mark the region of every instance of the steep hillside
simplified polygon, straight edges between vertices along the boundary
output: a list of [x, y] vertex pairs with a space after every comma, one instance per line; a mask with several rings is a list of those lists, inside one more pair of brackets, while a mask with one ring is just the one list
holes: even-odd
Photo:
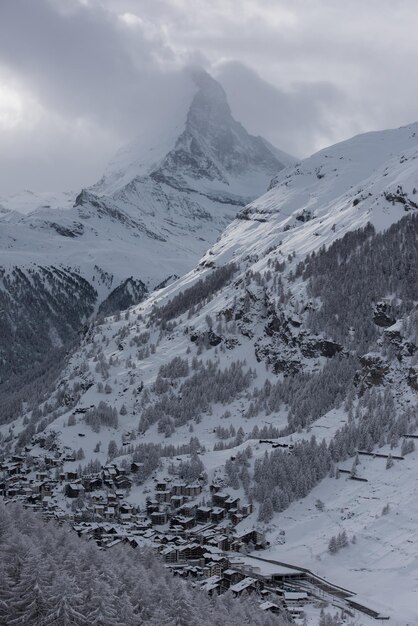
[[[0, 266], [4, 279], [0, 286], [0, 297], [19, 309], [19, 331], [15, 330], [12, 307], [7, 307], [0, 334], [0, 350], [3, 356], [2, 379], [24, 374], [29, 364], [32, 369], [43, 365], [59, 347], [72, 345], [75, 335], [90, 318], [93, 312], [109, 313], [139, 302], [145, 294], [189, 271], [245, 204], [266, 190], [272, 177], [284, 167], [275, 150], [260, 138], [251, 136], [233, 119], [223, 90], [217, 82], [204, 73], [195, 73], [190, 98], [180, 119], [173, 120], [170, 128], [164, 129], [164, 138], [150, 137], [123, 149], [111, 163], [101, 181], [76, 196], [69, 194], [33, 194], [25, 192], [0, 202]], [[54, 291], [56, 282], [63, 284], [63, 272], [85, 285], [88, 292], [88, 306], [80, 305], [76, 322], [72, 312], [77, 296], [69, 281], [60, 294], [60, 324], [41, 294]], [[283, 154], [286, 164], [295, 160]], [[25, 352], [25, 361], [18, 356], [21, 352]], [[14, 277], [19, 274], [18, 288]], [[14, 346], [10, 351], [10, 335]], [[22, 345], [21, 334], [27, 337]], [[31, 341], [39, 333], [39, 340]]]
[[[230, 537], [230, 550], [247, 549], [240, 538], [254, 528], [267, 534], [262, 559], [310, 570], [293, 588], [327, 599], [365, 626], [374, 617], [391, 617], [390, 623], [405, 626], [417, 620], [415, 593], [413, 501], [417, 463], [412, 437], [417, 429], [418, 281], [418, 207], [415, 201], [418, 184], [418, 124], [405, 128], [360, 136], [321, 152], [278, 175], [268, 193], [247, 206], [192, 271], [120, 315], [109, 317], [90, 330], [71, 358], [48, 401], [26, 406], [18, 419], [2, 429], [4, 454], [26, 450], [33, 463], [53, 453], [62, 470], [78, 473], [79, 481], [111, 472], [131, 475], [124, 501], [153, 517], [163, 533], [169, 533], [169, 523], [194, 524], [193, 504], [208, 509], [217, 531]], [[195, 494], [186, 496], [181, 516], [174, 501], [158, 496], [159, 484], [172, 485], [174, 493], [178, 481], [199, 485]], [[252, 503], [225, 514], [215, 490], [226, 490], [231, 502]], [[52, 510], [70, 510], [59, 482], [53, 490]], [[91, 521], [95, 509], [92, 499], [78, 498], [79, 515]], [[159, 543], [155, 533], [144, 531], [140, 541]], [[318, 624], [316, 607], [308, 624]], [[113, 483], [103, 479], [106, 494]], [[403, 533], [394, 539], [400, 521]]]

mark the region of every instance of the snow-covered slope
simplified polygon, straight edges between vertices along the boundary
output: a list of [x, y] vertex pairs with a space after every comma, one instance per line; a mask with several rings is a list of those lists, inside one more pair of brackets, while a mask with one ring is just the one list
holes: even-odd
[[21, 192], [10, 195], [6, 197], [0, 197], [0, 205], [6, 209], [17, 212], [21, 214], [26, 215], [35, 211], [45, 209], [68, 209], [73, 208], [75, 193], [70, 191], [66, 192], [34, 192], [27, 190]]
[[[254, 527], [266, 531], [271, 548], [256, 556], [305, 568], [353, 592], [358, 604], [376, 608], [376, 615], [390, 616], [390, 624], [401, 626], [417, 622], [415, 545], [414, 506], [410, 503], [416, 491], [417, 455], [404, 442], [403, 435], [415, 433], [418, 422], [417, 401], [418, 204], [415, 197], [418, 186], [418, 125], [360, 136], [320, 152], [279, 174], [268, 192], [245, 207], [193, 270], [153, 294], [121, 316], [110, 317], [87, 332], [79, 349], [72, 355], [46, 406], [42, 400], [43, 428], [58, 450], [83, 448], [84, 463], [109, 461], [129, 468], [134, 452], [150, 471], [125, 497], [142, 510], [156, 480], [181, 476], [189, 465], [208, 475], [202, 496], [195, 503], [210, 499], [209, 482], [220, 481], [230, 493], [255, 500], [255, 511], [237, 524], [238, 531]], [[1, 427], [9, 453], [16, 445], [35, 444], [29, 454], [45, 454], [32, 432], [40, 417], [37, 407], [28, 406], [11, 428]], [[161, 456], [152, 468], [141, 444], [173, 444], [172, 457]], [[331, 554], [328, 549], [329, 538], [343, 531], [357, 540]], [[199, 438], [199, 456], [181, 453], [178, 446], [189, 445], [190, 436]], [[186, 162], [179, 175], [194, 185], [193, 166]], [[353, 465], [357, 449], [387, 455], [377, 458], [366, 456]], [[208, 197], [210, 182], [197, 180], [201, 193]], [[79, 211], [86, 211], [92, 197], [79, 198]], [[370, 624], [370, 617], [356, 614], [357, 624]], [[392, 464], [385, 458], [390, 454], [406, 457]], [[75, 469], [79, 461], [65, 462], [65, 468]], [[57, 491], [56, 503], [66, 506]], [[403, 532], [397, 535], [398, 520]]]
[[[260, 138], [251, 136], [233, 119], [223, 91], [219, 84], [205, 73], [196, 73], [190, 108], [183, 111], [184, 120], [171, 120], [169, 127], [160, 130], [160, 137], [142, 138], [119, 152], [109, 165], [101, 181], [76, 196], [69, 194], [33, 194], [26, 192], [0, 202], [4, 208], [17, 212], [12, 216], [6, 213], [2, 217], [0, 265], [5, 268], [15, 265], [23, 266], [38, 263], [52, 265], [60, 264], [78, 268], [84, 277], [91, 281], [94, 265], [114, 276], [114, 286], [132, 274], [146, 283], [151, 289], [171, 275], [184, 273], [214, 241], [242, 206], [265, 191], [271, 179], [283, 166], [273, 148]], [[295, 161], [287, 155], [283, 155], [287, 165]]]
[[[198, 71], [194, 76], [188, 98], [181, 113], [177, 112], [158, 133], [143, 137], [117, 154], [99, 182], [78, 194], [33, 194], [26, 192], [0, 202], [0, 265], [5, 278], [1, 285], [3, 300], [11, 299], [18, 308], [24, 308], [34, 295], [36, 275], [47, 290], [53, 287], [45, 284], [46, 276], [39, 268], [49, 268], [51, 278], [63, 268], [87, 282], [96, 295], [89, 298], [89, 304], [96, 310], [111, 293], [111, 301], [116, 309], [119, 301], [132, 305], [146, 292], [189, 271], [245, 204], [266, 190], [272, 177], [284, 167], [273, 148], [260, 138], [249, 135], [242, 126], [233, 119], [223, 89], [207, 74]], [[53, 333], [59, 336], [58, 344], [65, 345], [68, 340], [45, 314], [41, 324], [53, 327]], [[137, 283], [133, 292], [125, 289], [127, 279]], [[3, 376], [14, 368], [14, 363], [5, 362]], [[15, 272], [27, 277], [16, 287]], [[287, 164], [295, 160], [283, 154]], [[13, 330], [13, 321], [9, 320], [7, 330]], [[65, 303], [59, 315], [65, 315]], [[48, 350], [48, 332], [44, 344]], [[108, 301], [103, 310], [110, 311]], [[70, 284], [67, 297], [72, 297]]]
[[211, 255], [225, 254], [230, 257], [253, 251], [258, 254], [272, 245], [280, 245], [284, 255], [294, 252], [300, 257], [329, 244], [337, 238], [370, 222], [379, 230], [386, 228], [403, 216], [407, 210], [415, 210], [418, 206], [418, 181], [416, 160], [418, 156], [418, 123], [398, 129], [368, 133], [324, 149], [298, 164], [294, 168], [283, 171], [272, 182], [271, 188], [265, 195], [248, 205], [240, 214], [241, 221], [236, 221], [227, 229], [221, 240], [211, 251]]

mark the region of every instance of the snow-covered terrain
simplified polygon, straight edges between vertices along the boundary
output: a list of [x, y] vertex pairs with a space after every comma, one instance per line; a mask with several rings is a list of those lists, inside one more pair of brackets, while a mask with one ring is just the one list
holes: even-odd
[[58, 209], [63, 210], [72, 208], [74, 203], [75, 193], [70, 191], [58, 193], [59, 192], [33, 192], [28, 190], [5, 197], [0, 197], [0, 207], [9, 211], [15, 211], [24, 215], [46, 209]]
[[[139, 302], [145, 293], [189, 271], [245, 204], [265, 191], [273, 175], [296, 160], [274, 148], [261, 138], [252, 136], [233, 118], [222, 87], [204, 72], [195, 74], [193, 87], [182, 112], [172, 118], [168, 127], [140, 138], [117, 154], [98, 183], [76, 194], [36, 194], [25, 192], [0, 201], [0, 269], [3, 279], [0, 285], [0, 297], [8, 311], [19, 310], [18, 328], [27, 336], [33, 332], [30, 328], [24, 329], [34, 312], [27, 309], [27, 302], [37, 298], [37, 284], [45, 291], [53, 291], [53, 280], [67, 281], [55, 313], [62, 319], [66, 314], [65, 292], [72, 298], [70, 281], [83, 282], [82, 291], [92, 312], [102, 307], [104, 313]], [[58, 345], [70, 345], [75, 333], [89, 317], [84, 310], [76, 324], [72, 318], [65, 321], [72, 327], [71, 334], [62, 330], [43, 305], [42, 310], [42, 327], [49, 327], [58, 341], [50, 342], [46, 333], [43, 340], [45, 354]], [[9, 371], [22, 371], [22, 360], [14, 364], [11, 353], [6, 357], [0, 340], [0, 352]], [[14, 318], [6, 315], [4, 335], [14, 332]], [[1, 376], [9, 377], [4, 367]], [[20, 344], [21, 338], [16, 334], [15, 341]]]
[[171, 127], [160, 129], [160, 136], [139, 138], [132, 145], [122, 148], [109, 165], [102, 179], [90, 188], [78, 194], [34, 194], [26, 192], [0, 200], [2, 207], [16, 213], [2, 217], [0, 266], [5, 267], [38, 265], [64, 265], [75, 269], [89, 281], [95, 274], [94, 265], [114, 276], [113, 287], [132, 275], [146, 283], [151, 289], [173, 274], [179, 275], [190, 269], [207, 248], [212, 244], [242, 206], [265, 191], [272, 177], [282, 168], [295, 162], [293, 158], [277, 150], [263, 139], [249, 135], [242, 126], [233, 119], [223, 90], [218, 83], [203, 73], [195, 76], [196, 86], [191, 103], [185, 105], [182, 120], [171, 120]]
[[[202, 479], [203, 491], [193, 502], [201, 505], [212, 497], [208, 485], [219, 482], [230, 494], [254, 501], [254, 510], [236, 522], [238, 532], [256, 527], [265, 532], [271, 547], [254, 555], [305, 569], [353, 593], [354, 601], [399, 626], [418, 622], [416, 591], [416, 482], [418, 455], [406, 444], [417, 425], [417, 253], [418, 123], [400, 129], [362, 135], [322, 151], [278, 174], [267, 193], [247, 205], [192, 270], [120, 315], [109, 317], [89, 330], [67, 364], [41, 415], [29, 405], [14, 424], [1, 426], [6, 450], [29, 445], [29, 456], [43, 455], [45, 448], [32, 438], [37, 424], [43, 419], [42, 431], [57, 443], [58, 450], [83, 448], [78, 460], [65, 462], [64, 468], [75, 471], [80, 463], [129, 465], [137, 452], [146, 467], [151, 463], [140, 444], [174, 445], [173, 455], [162, 455], [143, 480], [134, 483], [125, 499], [143, 511], [156, 483], [194, 473]], [[203, 180], [198, 173], [200, 160], [182, 160], [184, 145], [193, 145], [188, 128], [146, 185], [172, 189], [181, 182], [206, 202], [212, 202], [214, 180], [224, 201], [226, 172], [239, 172], [243, 161], [226, 159]], [[144, 178], [117, 192], [118, 177], [108, 173], [96, 188], [82, 194], [77, 203], [78, 216], [109, 209], [109, 201], [90, 194], [112, 189], [112, 202], [121, 202], [131, 220], [130, 196], [145, 192]], [[142, 223], [155, 234], [154, 249], [163, 250], [164, 230], [147, 217]], [[372, 617], [339, 600], [335, 604], [351, 611], [356, 624], [370, 625]], [[192, 436], [199, 440], [198, 452], [183, 453], [177, 446], [188, 445]], [[330, 551], [330, 538], [345, 531], [348, 540]], [[357, 450], [379, 452], [381, 458], [361, 454], [353, 467]], [[56, 491], [56, 506], [66, 507], [65, 497]], [[303, 465], [305, 476], [298, 475], [298, 462]], [[318, 612], [307, 623], [317, 624]], [[283, 484], [280, 468], [288, 475]]]

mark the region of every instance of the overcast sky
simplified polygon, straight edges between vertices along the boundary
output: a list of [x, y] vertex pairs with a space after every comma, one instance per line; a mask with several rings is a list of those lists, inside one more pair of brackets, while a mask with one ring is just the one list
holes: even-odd
[[28, 188], [35, 190], [79, 189], [96, 181], [114, 152], [143, 129], [161, 122], [189, 88], [183, 68], [191, 64], [203, 66], [224, 85], [234, 116], [252, 133], [262, 135], [283, 150], [305, 157], [318, 149], [359, 132], [405, 124], [418, 119], [417, 43], [418, 1], [412, 0], [0, 0], [0, 196]]

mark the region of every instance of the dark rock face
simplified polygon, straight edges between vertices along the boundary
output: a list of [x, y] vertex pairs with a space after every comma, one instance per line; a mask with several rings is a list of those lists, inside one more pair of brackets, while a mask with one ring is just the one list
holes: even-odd
[[101, 304], [98, 312], [104, 315], [109, 315], [117, 311], [124, 310], [142, 301], [142, 300], [148, 292], [146, 285], [141, 280], [130, 277], [113, 290], [106, 299]]
[[336, 343], [331, 341], [324, 340], [317, 343], [317, 346], [320, 352], [321, 356], [325, 357], [330, 358], [334, 356], [342, 351], [342, 346]]
[[53, 222], [49, 222], [49, 226], [53, 229], [60, 235], [66, 237], [74, 238], [80, 236], [84, 233], [84, 226], [80, 223], [74, 221], [72, 227], [66, 227], [60, 224]]
[[341, 345], [330, 340], [311, 338], [306, 331], [300, 330], [302, 323], [294, 319], [287, 319], [284, 315], [280, 316], [274, 315], [265, 327], [265, 332], [268, 337], [273, 337], [280, 340], [287, 346], [299, 349], [303, 357], [312, 358], [319, 356], [323, 356], [327, 358], [332, 358], [343, 350]]
[[194, 343], [202, 343], [209, 346], [214, 347], [220, 344], [223, 340], [222, 336], [217, 335], [210, 329], [209, 331], [201, 333], [194, 333], [190, 336], [190, 340]]
[[407, 211], [414, 210], [418, 209], [418, 204], [410, 198], [409, 198], [407, 193], [403, 189], [399, 184], [395, 192], [384, 192], [384, 196], [387, 201], [392, 203], [392, 205], [398, 203], [403, 205], [406, 212]]
[[303, 369], [301, 363], [297, 361], [292, 361], [280, 359], [273, 363], [273, 370], [275, 374], [284, 373], [285, 375], [296, 374]]
[[418, 372], [416, 368], [412, 367], [409, 370], [407, 380], [409, 386], [416, 391], [418, 391]]
[[390, 313], [389, 307], [385, 302], [377, 304], [373, 313], [373, 320], [376, 325], [383, 328], [387, 328], [393, 325], [396, 321]]
[[359, 358], [362, 367], [362, 371], [357, 373], [355, 377], [355, 384], [358, 385], [362, 383], [368, 387], [380, 385], [384, 382], [385, 377], [389, 370], [389, 365], [381, 356], [368, 354]]
[[222, 337], [221, 337], [217, 335], [212, 331], [209, 331], [208, 336], [208, 340], [210, 345], [214, 347], [218, 345], [222, 342]]
[[50, 266], [46, 267], [34, 266], [24, 270], [16, 267], [9, 273], [2, 269], [0, 271], [3, 287], [0, 291], [0, 353], [0, 383], [6, 381], [12, 377], [22, 375], [30, 368], [32, 374], [39, 368], [43, 367], [57, 355], [72, 346], [86, 322], [93, 312], [97, 299], [97, 293], [93, 286], [78, 274], [67, 268]]

